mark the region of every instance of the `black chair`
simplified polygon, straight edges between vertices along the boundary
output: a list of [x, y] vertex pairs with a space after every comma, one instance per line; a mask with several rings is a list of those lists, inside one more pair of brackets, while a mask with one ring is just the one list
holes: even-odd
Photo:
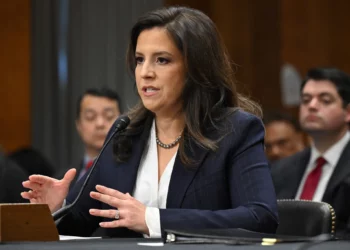
[[328, 203], [303, 200], [281, 199], [283, 200], [277, 200], [279, 216], [279, 220], [280, 222], [276, 234], [281, 235], [305, 236], [310, 237], [315, 236], [321, 234], [328, 234], [335, 235], [335, 219], [336, 217], [334, 209]]

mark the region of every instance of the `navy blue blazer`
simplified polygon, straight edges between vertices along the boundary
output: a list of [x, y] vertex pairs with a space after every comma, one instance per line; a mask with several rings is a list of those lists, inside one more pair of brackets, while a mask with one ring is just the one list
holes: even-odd
[[[166, 209], [160, 209], [160, 220], [162, 229], [185, 229], [222, 228], [243, 228], [249, 230], [267, 233], [275, 233], [278, 223], [276, 196], [268, 164], [264, 150], [264, 128], [260, 119], [243, 111], [236, 111], [226, 119], [222, 125], [232, 130], [218, 143], [219, 149], [215, 152], [204, 149], [195, 144], [191, 139], [185, 147], [189, 156], [196, 160], [196, 168], [186, 168], [177, 155], [174, 165], [169, 186]], [[132, 156], [127, 162], [119, 163], [114, 160], [112, 142], [106, 149], [100, 159], [98, 168], [92, 177], [88, 186], [81, 199], [72, 212], [63, 218], [58, 226], [60, 234], [72, 235], [89, 236], [99, 227], [98, 222], [106, 219], [94, 217], [89, 214], [89, 208], [111, 209], [111, 207], [89, 197], [89, 193], [98, 184], [118, 190], [124, 193], [128, 192], [132, 194], [136, 180], [138, 168], [150, 131], [152, 121], [148, 120], [145, 124], [142, 134], [132, 137]], [[103, 235], [117, 237], [135, 237], [136, 233], [125, 229], [104, 229]], [[70, 192], [66, 202], [71, 203], [77, 195], [82, 184], [81, 179]], [[212, 139], [217, 139], [221, 136], [218, 131], [214, 131], [208, 136]]]

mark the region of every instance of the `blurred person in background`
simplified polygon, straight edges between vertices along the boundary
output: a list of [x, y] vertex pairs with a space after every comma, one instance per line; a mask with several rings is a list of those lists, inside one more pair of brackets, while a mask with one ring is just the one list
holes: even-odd
[[350, 77], [344, 72], [335, 68], [316, 68], [308, 71], [307, 75], [301, 86], [301, 102], [299, 114], [299, 119], [301, 127], [312, 139], [311, 146], [300, 152], [287, 158], [281, 160], [272, 165], [271, 170], [275, 187], [277, 198], [282, 199], [300, 199], [326, 202], [333, 206], [336, 214], [336, 232], [338, 237], [344, 237], [349, 238], [350, 233], [350, 133], [348, 130], [348, 125], [350, 121]]
[[[76, 129], [84, 145], [84, 154], [82, 158], [78, 159], [70, 167], [76, 168], [77, 173], [72, 183], [73, 184], [83, 176], [89, 169], [92, 165], [95, 158], [96, 158], [100, 151], [106, 138], [108, 132], [116, 119], [121, 113], [119, 96], [115, 91], [105, 87], [103, 88], [89, 88], [78, 98], [76, 106]], [[67, 168], [60, 171], [57, 175], [58, 178], [62, 178], [67, 170]]]
[[23, 181], [27, 180], [29, 175], [20, 167], [15, 163], [5, 156], [0, 149], [0, 203], [20, 203], [27, 202], [27, 200], [23, 199], [20, 194], [22, 192], [26, 190], [23, 188], [22, 183]]
[[293, 117], [289, 115], [284, 113], [275, 112], [271, 112], [264, 115], [263, 121], [265, 126], [265, 141], [266, 153], [270, 163], [292, 155], [302, 150], [306, 147], [306, 137], [300, 128], [299, 124]]
[[8, 157], [15, 162], [29, 175], [36, 174], [44, 175], [53, 177], [55, 174], [55, 170], [52, 164], [37, 150], [31, 147], [23, 147], [9, 154]]

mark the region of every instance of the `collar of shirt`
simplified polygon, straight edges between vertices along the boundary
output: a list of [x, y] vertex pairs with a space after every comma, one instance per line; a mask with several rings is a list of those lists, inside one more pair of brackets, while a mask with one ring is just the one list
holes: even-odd
[[[350, 133], [348, 130], [343, 137], [325, 152], [323, 155], [324, 158], [327, 162], [326, 166], [331, 166], [329, 167], [335, 168], [336, 165], [345, 147], [348, 143], [350, 140]], [[321, 156], [320, 152], [317, 150], [314, 144], [312, 144], [311, 147], [311, 152], [310, 163], [314, 163], [315, 162], [317, 158]], [[315, 164], [309, 164], [309, 170], [313, 169], [315, 166]]]
[[156, 136], [155, 119], [153, 122], [149, 137], [148, 142], [140, 162], [135, 187], [133, 194], [134, 198], [138, 200], [148, 207], [166, 208], [167, 196], [171, 177], [177, 153], [177, 151], [173, 156], [167, 165], [159, 181], [158, 180], [158, 152], [156, 140]]
[[96, 158], [92, 158], [90, 157], [86, 154], [85, 153], [83, 160], [83, 166], [86, 166], [88, 162], [95, 159]]

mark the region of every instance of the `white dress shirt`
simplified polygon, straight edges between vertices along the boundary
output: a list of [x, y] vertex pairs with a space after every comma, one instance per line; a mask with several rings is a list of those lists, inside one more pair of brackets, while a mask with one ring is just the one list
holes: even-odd
[[137, 175], [135, 189], [133, 193], [133, 197], [147, 206], [145, 216], [146, 223], [149, 230], [150, 236], [152, 238], [157, 238], [161, 237], [161, 230], [159, 208], [166, 208], [166, 204], [170, 180], [177, 152], [174, 155], [167, 165], [158, 184], [158, 158], [156, 136], [155, 122], [154, 120], [152, 126], [149, 138], [142, 157], [140, 163]]
[[[350, 139], [350, 133], [347, 131], [343, 137], [323, 154], [323, 157], [326, 161], [322, 168], [322, 173], [318, 185], [316, 189], [312, 201], [322, 201], [322, 199], [329, 181], [331, 177], [341, 155], [345, 147], [348, 143]], [[305, 172], [299, 186], [297, 194], [295, 198], [299, 200], [307, 177], [312, 170], [316, 167], [316, 161], [321, 155], [312, 143], [311, 150], [311, 156]]]

